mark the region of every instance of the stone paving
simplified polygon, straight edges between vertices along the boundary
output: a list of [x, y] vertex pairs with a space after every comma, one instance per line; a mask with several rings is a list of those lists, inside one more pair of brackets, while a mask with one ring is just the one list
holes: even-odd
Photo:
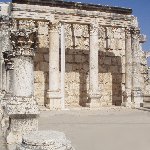
[[[71, 140], [72, 144], [76, 150], [134, 150], [149, 150], [150, 144], [150, 133], [149, 135], [150, 127], [150, 110], [141, 110], [122, 108], [101, 108], [101, 110], [80, 110], [80, 109], [64, 111], [42, 111], [40, 115], [39, 122], [39, 130], [55, 130], [63, 132], [66, 134], [67, 139]], [[6, 150], [4, 139], [0, 129], [0, 150]]]
[[41, 116], [39, 120], [39, 130], [56, 130], [61, 131], [65, 133], [67, 138], [69, 138], [76, 150], [150, 150], [150, 112], [141, 110], [134, 110], [122, 108], [117, 109], [115, 108], [110, 108], [108, 109], [102, 108], [102, 110], [95, 111], [83, 110], [61, 111], [45, 111], [41, 112]]

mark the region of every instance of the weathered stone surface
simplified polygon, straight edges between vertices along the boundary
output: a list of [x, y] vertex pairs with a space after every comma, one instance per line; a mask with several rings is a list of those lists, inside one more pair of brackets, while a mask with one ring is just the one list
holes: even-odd
[[32, 150], [38, 150], [36, 149], [45, 150], [57, 149], [60, 150], [73, 150], [75, 149], [71, 146], [71, 142], [67, 140], [65, 134], [61, 132], [55, 131], [38, 131], [36, 132], [32, 132], [23, 136], [22, 142], [23, 143], [18, 146], [17, 146], [16, 150], [27, 150], [25, 149]]
[[14, 97], [7, 103], [6, 107], [6, 111], [8, 115], [13, 117], [14, 115], [14, 118], [16, 114], [16, 117], [20, 115], [37, 115], [39, 114], [39, 110], [36, 102], [34, 98], [35, 97], [30, 98]]
[[[134, 67], [129, 65], [131, 48], [136, 47], [135, 44], [130, 45], [131, 43], [131, 36], [133, 39], [133, 29], [137, 29], [138, 25], [137, 18], [131, 15], [130, 9], [106, 7], [105, 6], [87, 5], [82, 4], [79, 11], [78, 7], [78, 3], [61, 2], [56, 2], [57, 6], [54, 7], [53, 2], [49, 2], [47, 6], [43, 5], [43, 3], [35, 2], [40, 5], [34, 5], [35, 3], [30, 2], [27, 4], [25, 2], [15, 1], [18, 3], [13, 3], [13, 8], [12, 13], [14, 18], [12, 26], [13, 31], [19, 28], [19, 33], [23, 33], [23, 29], [31, 28], [25, 32], [36, 28], [38, 43], [37, 52], [34, 58], [34, 71], [35, 75], [34, 80], [34, 95], [39, 105], [45, 105], [47, 102], [47, 89], [52, 94], [52, 87], [55, 87], [53, 96], [58, 92], [60, 99], [61, 80], [60, 76], [61, 72], [61, 61], [60, 57], [61, 53], [60, 47], [61, 43], [60, 41], [61, 31], [61, 23], [63, 23], [64, 27], [65, 60], [66, 64], [65, 69], [66, 69], [65, 78], [65, 105], [76, 106], [83, 105], [88, 101], [89, 91], [92, 81], [90, 80], [95, 80], [93, 86], [99, 85], [99, 93], [101, 93], [101, 102], [105, 105], [111, 104], [118, 105], [124, 98], [123, 94], [131, 96], [131, 89], [126, 83], [134, 78], [135, 75], [131, 77], [132, 68]], [[134, 54], [136, 55], [140, 63], [140, 64], [134, 66], [139, 66], [138, 70], [142, 72], [141, 78], [138, 72], [138, 82], [141, 86], [141, 90], [145, 93], [150, 93], [147, 80], [148, 80], [148, 74], [144, 54], [141, 53], [142, 49], [138, 51], [139, 46]], [[98, 49], [98, 53], [91, 59], [90, 49], [91, 38], [90, 40], [91, 28], [90, 29], [91, 23], [93, 27], [97, 24], [97, 38], [93, 37], [95, 44], [91, 44], [94, 48], [96, 46], [93, 51], [95, 54]], [[97, 56], [98, 55], [98, 67], [96, 67], [100, 78], [98, 82], [96, 72], [91, 77], [90, 68], [96, 71], [91, 63], [96, 64]], [[9, 47], [5, 45], [9, 42], [8, 33], [1, 30], [2, 35], [6, 35], [4, 40], [2, 49], [5, 50]], [[147, 39], [141, 33], [138, 38], [141, 45]], [[28, 89], [21, 86], [25, 95], [32, 86]], [[8, 13], [5, 5], [1, 11]], [[61, 101], [56, 99], [56, 105], [60, 105]], [[28, 72], [18, 68], [18, 72]], [[127, 70], [131, 70], [129, 74], [127, 74]], [[97, 11], [98, 8], [103, 10], [101, 11]], [[55, 103], [52, 99], [51, 104]], [[88, 11], [90, 7], [93, 10]], [[54, 33], [57, 29], [57, 35]], [[31, 42], [25, 40], [28, 44]], [[73, 8], [68, 9], [71, 5]], [[22, 42], [22, 38], [18, 42]], [[4, 79], [2, 83], [6, 83]], [[105, 89], [101, 91], [101, 87]], [[129, 35], [126, 35], [127, 30]], [[57, 7], [63, 5], [63, 7]], [[129, 76], [129, 79], [125, 78]], [[95, 32], [95, 27], [93, 31]], [[28, 83], [27, 79], [26, 83]]]

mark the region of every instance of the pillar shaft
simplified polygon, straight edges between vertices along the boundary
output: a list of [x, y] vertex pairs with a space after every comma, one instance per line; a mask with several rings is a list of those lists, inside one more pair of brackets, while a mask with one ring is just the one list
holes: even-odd
[[126, 37], [125, 42], [125, 68], [126, 66], [125, 71], [125, 87], [124, 100], [123, 105], [128, 106], [126, 107], [130, 107], [132, 103], [131, 100], [132, 83], [132, 52], [131, 37], [131, 33], [130, 29], [127, 29], [125, 32]]
[[99, 50], [98, 43], [98, 28], [97, 26], [93, 26], [92, 28], [91, 26], [90, 37], [90, 61], [89, 66], [90, 64], [90, 91], [93, 93], [97, 93], [98, 91], [98, 48]]
[[59, 66], [59, 36], [58, 23], [54, 24], [52, 24], [50, 25], [49, 36], [49, 89], [47, 93], [48, 102], [47, 107], [51, 109], [60, 109], [61, 107], [61, 98], [60, 87], [60, 83]]
[[91, 24], [90, 27], [90, 54], [89, 59], [90, 57], [89, 68], [90, 66], [89, 73], [89, 96], [90, 102], [89, 107], [99, 107], [100, 105], [100, 95], [98, 83], [99, 83], [98, 80], [98, 52], [99, 48], [98, 41], [98, 25], [96, 22], [95, 24]]
[[140, 45], [139, 41], [140, 43], [139, 39], [140, 33], [139, 29], [133, 29], [132, 32], [132, 48], [133, 54], [132, 52], [133, 56], [133, 68], [132, 72], [133, 70], [132, 86], [132, 100], [134, 103], [135, 107], [140, 107], [140, 106], [143, 102], [143, 96], [141, 87], [141, 83], [140, 81], [141, 77], [140, 66], [141, 68], [140, 59], [140, 47], [139, 43]]
[[64, 109], [65, 109], [65, 37], [64, 28], [64, 24], [62, 24], [61, 27], [61, 92], [62, 96], [61, 103], [61, 108]]
[[13, 94], [15, 96], [32, 97], [33, 95], [34, 89], [33, 84], [34, 86], [34, 79], [33, 58], [31, 57], [22, 56], [18, 56], [14, 58], [14, 68], [13, 83], [14, 87]]
[[2, 90], [6, 91], [6, 72], [5, 63], [3, 61], [2, 68]]

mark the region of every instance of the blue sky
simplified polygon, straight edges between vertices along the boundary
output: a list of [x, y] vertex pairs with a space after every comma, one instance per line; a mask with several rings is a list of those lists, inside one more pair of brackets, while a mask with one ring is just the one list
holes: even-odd
[[[150, 50], [150, 0], [72, 0], [76, 2], [92, 3], [105, 5], [116, 6], [131, 8], [133, 9], [133, 15], [137, 16], [138, 17], [139, 25], [141, 29], [141, 31], [142, 33], [147, 35], [147, 39], [148, 39], [146, 43], [143, 45], [143, 49], [146, 50]], [[0, 2], [8, 2], [11, 0], [0, 0]]]

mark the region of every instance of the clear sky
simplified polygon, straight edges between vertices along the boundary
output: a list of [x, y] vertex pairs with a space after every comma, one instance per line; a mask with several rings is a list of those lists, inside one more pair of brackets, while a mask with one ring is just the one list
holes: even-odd
[[[150, 0], [73, 0], [71, 1], [77, 2], [92, 3], [105, 5], [116, 6], [131, 8], [133, 9], [133, 15], [137, 16], [138, 17], [139, 25], [141, 29], [142, 33], [147, 35], [147, 39], [148, 39], [146, 43], [143, 45], [143, 49], [146, 50], [150, 50]], [[8, 2], [11, 0], [0, 0], [0, 2]], [[68, 1], [70, 0], [66, 0]]]

